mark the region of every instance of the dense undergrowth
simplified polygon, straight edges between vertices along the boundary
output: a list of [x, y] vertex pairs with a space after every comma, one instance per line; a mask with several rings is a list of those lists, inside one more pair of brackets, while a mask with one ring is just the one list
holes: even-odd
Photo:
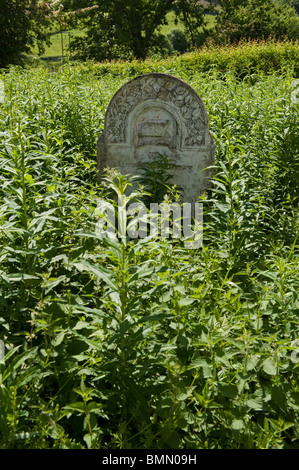
[[95, 232], [98, 197], [111, 198], [111, 192], [122, 192], [126, 181], [116, 176], [101, 184], [97, 182], [96, 159], [96, 140], [101, 132], [106, 108], [115, 91], [135, 73], [145, 73], [131, 64], [103, 75], [103, 66], [63, 66], [53, 74], [42, 68], [24, 70], [14, 66], [4, 75], [6, 97], [0, 105], [0, 338], [6, 347], [0, 365], [0, 446], [4, 448], [299, 448], [299, 392], [297, 351], [299, 331], [298, 278], [298, 106], [292, 99], [294, 72], [237, 74], [232, 72], [201, 72], [176, 60], [166, 62], [163, 70], [187, 80], [201, 95], [209, 113], [210, 128], [217, 144], [215, 171], [212, 188], [203, 196], [204, 214], [204, 246], [195, 250], [186, 249], [182, 240], [154, 238], [127, 241], [102, 239]]
[[99, 76], [107, 73], [117, 76], [121, 75], [126, 76], [129, 74], [133, 76], [144, 73], [170, 71], [181, 76], [191, 77], [195, 72], [209, 72], [212, 70], [223, 73], [228, 71], [233, 72], [242, 78], [257, 72], [264, 72], [268, 74], [282, 72], [288, 69], [292, 68], [294, 77], [299, 77], [299, 45], [298, 41], [280, 40], [282, 41], [272, 40], [265, 41], [263, 40], [244, 40], [236, 45], [223, 45], [207, 44], [196, 51], [162, 59], [159, 55], [144, 61], [133, 60], [129, 63], [125, 61], [112, 61], [105, 63], [96, 63], [92, 64], [93, 70], [97, 72]]

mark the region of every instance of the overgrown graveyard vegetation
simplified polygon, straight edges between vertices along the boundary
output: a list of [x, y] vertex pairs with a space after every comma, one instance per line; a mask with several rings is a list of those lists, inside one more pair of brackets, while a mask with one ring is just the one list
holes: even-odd
[[[210, 190], [200, 198], [204, 208], [203, 247], [187, 250], [182, 239], [163, 238], [131, 239], [101, 237], [95, 229], [99, 216], [97, 209], [99, 198], [113, 202], [132, 181], [111, 171], [101, 183], [97, 180], [96, 141], [103, 128], [105, 111], [114, 93], [133, 76], [148, 71], [149, 62], [123, 65], [117, 70], [92, 65], [65, 65], [53, 72], [46, 69], [13, 67], [1, 76], [5, 83], [5, 98], [0, 105], [0, 220], [0, 338], [6, 350], [0, 361], [0, 448], [59, 448], [132, 449], [299, 448], [299, 393], [298, 214], [298, 133], [299, 109], [295, 99], [293, 62], [282, 59], [282, 67], [275, 71], [272, 67], [223, 70], [218, 67], [207, 71], [175, 59], [152, 65], [184, 79], [199, 92], [208, 110], [210, 129], [217, 144], [214, 176]], [[166, 192], [166, 204], [180, 197], [176, 188], [168, 187], [171, 168], [163, 159], [164, 171], [156, 173], [154, 164], [147, 170], [148, 180], [153, 182], [153, 203]], [[149, 198], [141, 187], [134, 196], [135, 200]]]

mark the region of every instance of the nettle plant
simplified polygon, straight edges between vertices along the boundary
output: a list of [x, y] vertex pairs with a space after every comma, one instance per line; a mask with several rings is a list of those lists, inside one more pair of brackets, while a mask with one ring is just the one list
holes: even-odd
[[178, 166], [175, 161], [175, 160], [164, 155], [160, 154], [156, 159], [148, 162], [141, 167], [142, 174], [140, 178], [139, 177], [140, 182], [149, 193], [147, 199], [143, 197], [147, 203], [154, 202], [161, 203], [165, 196], [172, 197], [174, 201], [179, 201], [180, 199], [181, 188], [172, 184], [173, 178], [173, 172]]
[[[148, 211], [150, 202], [179, 202], [179, 192], [171, 187], [169, 161], [151, 162], [147, 170], [145, 188], [135, 187], [137, 181], [111, 172], [103, 182], [97, 182], [95, 142], [103, 122], [105, 107], [126, 76], [96, 78], [97, 66], [66, 66], [51, 74], [44, 69], [11, 69], [5, 76], [5, 101], [0, 104], [0, 338], [5, 348], [0, 361], [0, 447], [8, 448], [298, 448], [298, 410], [299, 403], [297, 350], [298, 330], [298, 219], [296, 130], [298, 126], [298, 105], [292, 102], [292, 77], [254, 74], [241, 79], [230, 73], [201, 75], [184, 69], [180, 74], [201, 93], [209, 111], [210, 126], [217, 144], [217, 154], [212, 187], [200, 200], [203, 204], [203, 245], [196, 249], [186, 248], [183, 238], [163, 237], [156, 233], [141, 239], [129, 236], [136, 228], [136, 213], [119, 219], [118, 200], [127, 208], [134, 202], [144, 202]], [[99, 197], [115, 208], [114, 237], [97, 231]], [[129, 196], [130, 184], [136, 189]]]
[[[121, 232], [116, 231], [114, 238], [93, 231], [76, 231], [74, 236], [82, 239], [85, 249], [81, 256], [70, 263], [69, 269], [73, 270], [79, 284], [84, 279], [84, 291], [68, 307], [72, 313], [70, 328], [59, 331], [53, 344], [58, 348], [81, 344], [73, 359], [83, 364], [81, 371], [69, 360], [69, 371], [76, 369], [82, 381], [69, 394], [77, 399], [63, 407], [61, 417], [64, 427], [72, 429], [79, 420], [85, 430], [83, 438], [88, 447], [106, 446], [109, 441], [111, 446], [124, 448], [138, 446], [174, 446], [180, 441], [178, 420], [182, 419], [180, 405], [175, 396], [180, 392], [180, 381], [168, 363], [174, 362], [177, 345], [176, 323], [179, 319], [179, 306], [174, 312], [161, 298], [173, 284], [171, 272], [162, 261], [171, 259], [171, 241], [150, 238], [133, 240], [124, 234], [122, 223], [130, 223], [130, 218], [126, 221], [120, 221]], [[115, 172], [113, 176], [105, 179], [102, 195], [116, 207], [120, 198], [125, 206], [134, 200], [140, 199], [145, 195], [141, 190], [126, 196], [126, 188], [133, 183]], [[60, 372], [61, 389], [80, 379], [65, 371], [66, 376], [62, 381]], [[111, 196], [111, 190], [117, 197], [116, 202]], [[59, 400], [60, 392], [51, 399]], [[86, 286], [91, 293], [86, 296]], [[181, 384], [184, 391], [187, 384]], [[58, 303], [62, 309], [61, 298]]]

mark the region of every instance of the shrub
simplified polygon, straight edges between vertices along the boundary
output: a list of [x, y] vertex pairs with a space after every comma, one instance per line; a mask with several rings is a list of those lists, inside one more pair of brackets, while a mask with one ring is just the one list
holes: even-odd
[[210, 34], [218, 43], [229, 42], [238, 42], [242, 39], [266, 39], [273, 36], [277, 39], [286, 39], [297, 40], [299, 37], [299, 18], [294, 8], [286, 1], [282, 0], [248, 0], [234, 3], [225, 0], [221, 2], [222, 6], [222, 11], [217, 17], [217, 21], [215, 31]]
[[177, 29], [173, 29], [168, 35], [168, 37], [172, 45], [174, 51], [178, 51], [176, 52], [182, 53], [186, 52], [189, 48], [190, 47], [190, 43], [187, 38], [185, 33], [181, 30]]

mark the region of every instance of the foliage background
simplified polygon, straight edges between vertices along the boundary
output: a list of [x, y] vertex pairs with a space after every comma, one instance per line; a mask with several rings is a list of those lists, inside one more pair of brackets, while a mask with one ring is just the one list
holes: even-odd
[[[221, 0], [217, 1], [177, 0], [116, 0], [112, 2], [108, 0], [60, 0], [0, 0], [1, 13], [0, 44], [0, 68], [13, 63], [22, 63], [28, 59], [27, 53], [31, 53], [39, 56], [44, 53], [47, 45], [52, 54], [51, 60], [63, 60], [65, 56], [78, 60], [95, 60], [99, 61], [121, 59], [131, 60], [157, 56], [172, 56], [201, 48], [210, 44], [235, 44], [244, 40], [263, 40], [271, 38], [277, 40], [298, 40], [299, 23], [298, 8], [298, 0]], [[55, 32], [61, 33], [60, 40], [63, 40], [63, 31], [68, 33], [68, 40], [57, 54], [57, 40], [53, 40]]]
[[[298, 105], [292, 100], [294, 71], [283, 58], [276, 72], [232, 69], [223, 71], [218, 68], [205, 72], [188, 62], [197, 58], [186, 57], [186, 61], [160, 61], [156, 66], [186, 80], [199, 92], [208, 110], [211, 131], [217, 143], [215, 173], [212, 187], [204, 197], [204, 246], [198, 250], [186, 250], [182, 240], [161, 239], [116, 241], [101, 240], [95, 235], [96, 209], [99, 196], [113, 201], [113, 194], [122, 193], [128, 182], [114, 174], [103, 184], [97, 183], [96, 160], [96, 141], [103, 127], [105, 110], [113, 94], [132, 76], [148, 71], [149, 63], [98, 65], [66, 65], [54, 72], [41, 67], [24, 69], [13, 67], [2, 75], [5, 85], [5, 99], [0, 105], [0, 324], [0, 338], [5, 344], [5, 355], [0, 364], [0, 444], [4, 448], [298, 448], [299, 422], [298, 363], [296, 357], [298, 333]], [[224, 50], [223, 54], [243, 54], [241, 48]], [[276, 55], [268, 53], [268, 64]], [[169, 199], [176, 196], [170, 189]]]
[[45, 44], [50, 45], [50, 39], [48, 35], [50, 29], [53, 25], [45, 2], [37, 0], [0, 0], [0, 68], [5, 67], [12, 63], [19, 63], [22, 59], [22, 54], [29, 52], [34, 45], [38, 48], [40, 54], [45, 50]]

